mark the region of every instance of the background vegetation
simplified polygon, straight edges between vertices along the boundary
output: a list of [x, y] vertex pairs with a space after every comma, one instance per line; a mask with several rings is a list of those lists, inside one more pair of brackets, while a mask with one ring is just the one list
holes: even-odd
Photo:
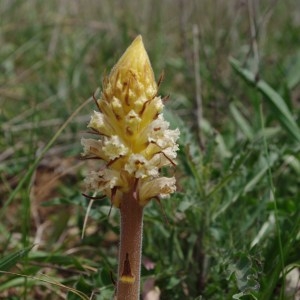
[[137, 34], [142, 34], [157, 77], [164, 70], [165, 78], [160, 90], [162, 95], [170, 95], [165, 114], [173, 126], [181, 129], [180, 150], [175, 174], [178, 180], [178, 193], [162, 203], [168, 223], [160, 207], [155, 203], [146, 209], [144, 232], [143, 299], [190, 299], [299, 299], [300, 225], [300, 131], [299, 127], [300, 111], [300, 2], [296, 0], [230, 0], [164, 0], [142, 1], [76, 0], [0, 0], [0, 7], [0, 229], [0, 299], [111, 299], [116, 271], [118, 239], [118, 211], [113, 209], [109, 217], [109, 200], [95, 201], [89, 213], [84, 237], [80, 238], [89, 201], [80, 194], [85, 190], [81, 181], [90, 164], [79, 160], [81, 150], [80, 139], [85, 133], [89, 115], [95, 107], [91, 101], [81, 109], [76, 109], [100, 87], [103, 74], [109, 70]]

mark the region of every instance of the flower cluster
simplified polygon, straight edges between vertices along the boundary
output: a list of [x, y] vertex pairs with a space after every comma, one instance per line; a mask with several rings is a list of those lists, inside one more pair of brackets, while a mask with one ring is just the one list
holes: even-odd
[[169, 165], [175, 165], [176, 152], [178, 148], [176, 141], [179, 136], [179, 130], [169, 130], [169, 123], [164, 120], [162, 112], [164, 106], [161, 97], [157, 96], [158, 88], [149, 59], [143, 44], [141, 36], [138, 36], [129, 47], [112, 70], [109, 76], [103, 80], [103, 89], [100, 99], [96, 100], [99, 111], [94, 111], [88, 126], [100, 138], [96, 139], [82, 139], [83, 150], [83, 156], [87, 158], [96, 158], [103, 162], [97, 171], [92, 171], [86, 178], [87, 189], [99, 192], [109, 197], [114, 205], [118, 207], [124, 200], [124, 195], [132, 192], [140, 205], [146, 205], [151, 198], [160, 197], [166, 197], [175, 190], [175, 178], [160, 177], [160, 168]]

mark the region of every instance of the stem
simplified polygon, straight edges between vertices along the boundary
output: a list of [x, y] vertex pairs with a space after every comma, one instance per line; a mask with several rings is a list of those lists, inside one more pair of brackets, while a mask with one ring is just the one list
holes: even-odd
[[118, 276], [117, 291], [117, 300], [139, 300], [140, 284], [141, 254], [142, 246], [143, 215], [143, 208], [134, 197], [132, 192], [126, 195], [120, 207], [121, 224], [119, 258]]

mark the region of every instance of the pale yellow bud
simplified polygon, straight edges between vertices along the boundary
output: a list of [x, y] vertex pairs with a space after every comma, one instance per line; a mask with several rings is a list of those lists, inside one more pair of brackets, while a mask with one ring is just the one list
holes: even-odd
[[[156, 96], [157, 90], [157, 86], [149, 58], [143, 44], [142, 37], [139, 35], [128, 48], [119, 60], [110, 73], [108, 83], [105, 89], [105, 93], [108, 97], [115, 96], [124, 104], [136, 110], [135, 104], [138, 100], [142, 100], [142, 105], [146, 101]], [[141, 102], [137, 104], [141, 107]]]

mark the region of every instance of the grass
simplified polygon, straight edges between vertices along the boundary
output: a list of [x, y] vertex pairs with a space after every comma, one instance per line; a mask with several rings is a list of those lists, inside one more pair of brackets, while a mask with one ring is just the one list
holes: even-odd
[[[178, 192], [170, 199], [162, 202], [168, 223], [160, 207], [154, 202], [146, 210], [144, 229], [144, 261], [142, 269], [144, 300], [148, 290], [159, 291], [161, 299], [258, 299], [262, 300], [295, 299], [299, 282], [293, 287], [289, 276], [299, 270], [300, 194], [300, 160], [299, 97], [300, 93], [299, 4], [297, 0], [277, 1], [148, 1], [88, 1], [51, 1], [18, 0], [0, 2], [0, 116], [1, 126], [0, 149], [0, 299], [111, 299], [116, 272], [118, 239], [118, 215], [115, 209], [108, 218], [110, 207], [108, 199], [93, 202], [83, 240], [81, 236], [88, 201], [80, 194], [84, 190], [82, 179], [89, 166], [79, 160], [81, 149], [80, 141], [94, 106], [88, 100], [101, 84], [102, 75], [109, 70], [137, 34], [142, 34], [157, 77], [163, 69], [166, 75], [161, 88], [161, 95], [170, 94], [166, 114], [173, 128], [180, 127], [181, 133], [177, 172]], [[200, 75], [201, 106], [199, 111], [199, 84], [194, 75]], [[199, 57], [199, 69], [195, 70], [195, 57]], [[199, 35], [192, 32], [196, 25]]]

